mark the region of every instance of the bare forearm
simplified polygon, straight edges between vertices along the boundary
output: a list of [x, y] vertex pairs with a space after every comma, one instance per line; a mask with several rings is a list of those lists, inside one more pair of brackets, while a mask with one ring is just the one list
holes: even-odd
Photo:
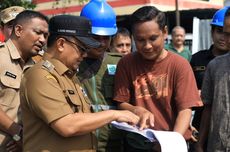
[[4, 111], [0, 108], [0, 129], [3, 130], [3, 131], [8, 133], [8, 131], [7, 131], [10, 126], [13, 122], [14, 121], [10, 119], [9, 116], [6, 115]]
[[0, 107], [0, 129], [5, 132], [11, 135], [15, 134], [16, 132], [17, 134], [18, 126], [1, 108]]
[[203, 112], [202, 113], [201, 123], [199, 133], [199, 138], [198, 143], [203, 147], [204, 144], [207, 139], [209, 130], [210, 123], [211, 107], [210, 105], [206, 105], [204, 108]]
[[74, 119], [78, 120], [77, 121], [76, 126], [73, 126], [73, 128], [78, 128], [78, 130], [76, 130], [76, 134], [75, 135], [83, 134], [89, 132], [90, 132], [107, 124], [114, 120], [115, 120], [115, 111], [112, 111], [108, 110], [110, 111], [106, 111], [95, 113], [87, 113], [75, 114]]
[[52, 123], [51, 124], [52, 128], [56, 131], [63, 136], [67, 137], [72, 136], [81, 135], [87, 133], [88, 133], [107, 124], [114, 120], [122, 122], [127, 122], [133, 124], [137, 124], [139, 119], [139, 117], [128, 111], [123, 111], [125, 110], [120, 111], [116, 110], [106, 110], [108, 111], [104, 111], [95, 113], [80, 113], [70, 114]]
[[174, 127], [174, 131], [180, 133], [181, 135], [185, 135], [184, 134], [189, 127], [191, 119], [192, 112], [191, 109], [186, 109], [184, 110], [183, 110], [179, 112], [177, 117], [176, 120]]
[[124, 110], [128, 110], [134, 113], [135, 113], [135, 109], [136, 107], [128, 103], [124, 102], [123, 103], [119, 103], [118, 106], [118, 108]]

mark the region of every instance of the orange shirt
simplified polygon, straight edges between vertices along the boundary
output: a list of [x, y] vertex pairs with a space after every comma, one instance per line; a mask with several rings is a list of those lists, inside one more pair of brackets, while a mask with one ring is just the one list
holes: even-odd
[[[131, 104], [144, 107], [154, 114], [155, 124], [153, 129], [157, 130], [168, 131], [172, 131], [174, 127], [177, 116], [179, 111], [190, 108], [198, 106], [203, 106], [199, 95], [194, 76], [192, 69], [188, 62], [180, 56], [168, 51], [168, 55], [164, 59], [158, 62], [143, 59], [139, 53], [136, 52], [134, 53], [123, 57], [118, 64], [115, 79], [115, 93], [114, 100], [121, 102], [128, 102]], [[191, 131], [187, 130], [186, 134], [184, 135], [185, 139], [189, 139], [191, 136]]]

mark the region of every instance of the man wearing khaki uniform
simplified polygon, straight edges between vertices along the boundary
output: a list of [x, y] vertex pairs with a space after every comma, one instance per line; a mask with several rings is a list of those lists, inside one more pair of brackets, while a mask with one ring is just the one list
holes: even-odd
[[91, 24], [89, 20], [83, 17], [67, 15], [59, 15], [50, 19], [49, 26], [49, 30], [50, 34], [48, 39], [47, 50], [42, 61], [41, 61], [26, 71], [22, 80], [20, 92], [22, 112], [23, 116], [22, 118], [24, 130], [23, 135], [24, 152], [39, 152], [43, 151], [48, 152], [96, 152], [96, 141], [93, 131], [98, 128], [114, 120], [122, 122], [128, 122], [132, 124], [137, 124], [139, 118], [134, 114], [128, 111], [121, 111], [111, 110], [95, 113], [91, 113], [90, 103], [76, 76], [76, 70], [83, 58], [87, 56], [87, 51], [91, 48], [96, 48], [100, 46], [100, 43], [91, 38]]
[[20, 116], [19, 103], [20, 105], [19, 91], [22, 74], [24, 68], [33, 64], [31, 57], [39, 52], [46, 43], [46, 39], [48, 35], [48, 19], [43, 15], [37, 12], [31, 11], [25, 11], [16, 16], [15, 23], [10, 39], [6, 41], [6, 43], [1, 44], [0, 49], [0, 152], [11, 151], [20, 151], [21, 147], [21, 140], [22, 128], [20, 120]]

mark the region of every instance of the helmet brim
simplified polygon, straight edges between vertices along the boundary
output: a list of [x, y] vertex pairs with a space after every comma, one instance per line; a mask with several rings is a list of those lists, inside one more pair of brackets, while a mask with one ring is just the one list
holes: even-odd
[[104, 27], [92, 27], [92, 33], [96, 35], [106, 36], [110, 36], [115, 35], [117, 31], [117, 27], [110, 28]]
[[88, 37], [76, 36], [77, 39], [81, 42], [87, 47], [90, 49], [91, 48], [97, 48], [101, 46], [101, 43], [94, 39], [90, 37]]

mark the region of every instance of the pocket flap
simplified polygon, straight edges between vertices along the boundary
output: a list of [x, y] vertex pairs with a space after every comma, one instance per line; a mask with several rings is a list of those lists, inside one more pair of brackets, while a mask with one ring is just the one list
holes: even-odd
[[8, 72], [7, 72], [3, 75], [2, 75], [0, 79], [1, 79], [1, 83], [6, 87], [12, 88], [19, 89], [21, 80], [21, 76], [16, 75]]
[[66, 99], [68, 103], [71, 107], [74, 112], [79, 112], [79, 110], [81, 107], [80, 99], [79, 98], [75, 91], [76, 90], [67, 90], [69, 89], [65, 90], [65, 95], [66, 93], [65, 97], [66, 95]]

